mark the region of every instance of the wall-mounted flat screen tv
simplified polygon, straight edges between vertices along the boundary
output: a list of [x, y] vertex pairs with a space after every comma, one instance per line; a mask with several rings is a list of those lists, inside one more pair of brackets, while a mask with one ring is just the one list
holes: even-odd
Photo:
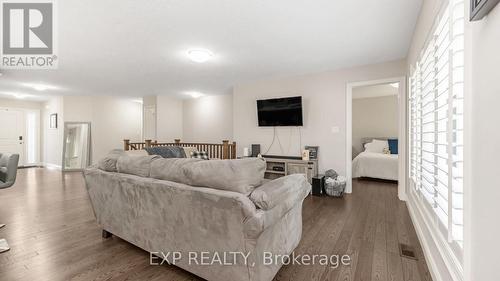
[[280, 98], [261, 100], [257, 100], [258, 124], [260, 126], [303, 126], [302, 103], [302, 96], [297, 96], [295, 97], [290, 97]]

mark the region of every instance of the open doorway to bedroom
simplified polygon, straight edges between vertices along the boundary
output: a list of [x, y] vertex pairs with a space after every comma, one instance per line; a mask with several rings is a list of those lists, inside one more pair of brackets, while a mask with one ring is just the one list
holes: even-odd
[[406, 103], [405, 78], [395, 78], [382, 80], [352, 83], [348, 84], [347, 91], [347, 143], [347, 160], [348, 190], [352, 191], [353, 185], [380, 184], [392, 185], [395, 192], [401, 200], [405, 200], [405, 176], [406, 172], [405, 157], [406, 123]]
[[381, 180], [396, 183], [398, 179], [398, 110], [398, 95], [399, 83], [391, 83], [386, 84], [362, 86], [353, 88], [352, 99], [352, 178], [360, 180]]

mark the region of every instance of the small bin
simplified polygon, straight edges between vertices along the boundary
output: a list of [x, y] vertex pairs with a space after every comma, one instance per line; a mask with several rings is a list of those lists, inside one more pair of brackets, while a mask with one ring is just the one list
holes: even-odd
[[329, 178], [326, 179], [324, 185], [325, 191], [328, 196], [339, 197], [343, 197], [344, 192], [346, 187], [346, 179], [340, 176], [335, 179]]

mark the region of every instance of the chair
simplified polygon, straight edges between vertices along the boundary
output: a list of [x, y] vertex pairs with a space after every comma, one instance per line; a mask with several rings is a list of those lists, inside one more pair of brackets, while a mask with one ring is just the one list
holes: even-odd
[[[16, 178], [19, 159], [19, 155], [17, 154], [0, 153], [0, 189], [10, 188], [15, 182]], [[10, 249], [6, 240], [4, 239], [0, 239], [0, 253], [7, 251]], [[4, 227], [4, 224], [0, 224], [0, 228]]]

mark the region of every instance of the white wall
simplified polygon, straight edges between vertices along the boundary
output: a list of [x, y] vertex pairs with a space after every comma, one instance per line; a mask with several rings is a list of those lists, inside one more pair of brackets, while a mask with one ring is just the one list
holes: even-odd
[[27, 109], [41, 109], [43, 104], [42, 102], [31, 101], [27, 101], [16, 99], [14, 99], [0, 98], [0, 107], [16, 108]]
[[[301, 139], [297, 128], [277, 128], [283, 151], [276, 144], [267, 154], [290, 155], [298, 156], [302, 146], [309, 145], [319, 145], [319, 167], [321, 172], [327, 169], [334, 169], [345, 176], [346, 144], [346, 83], [351, 82], [373, 80], [404, 76], [406, 72], [406, 64], [404, 60], [390, 62], [323, 73], [263, 81], [235, 86], [233, 94], [233, 111], [234, 119], [233, 129], [234, 139], [238, 144], [238, 155], [242, 154], [243, 147], [249, 147], [253, 143], [261, 144], [261, 149], [264, 153], [268, 148], [272, 140], [273, 128], [262, 128], [257, 126], [256, 99], [301, 95], [303, 97], [304, 119], [304, 125], [301, 129]], [[339, 133], [332, 132], [333, 127], [338, 127]]]
[[498, 178], [500, 153], [498, 147], [500, 143], [500, 132], [497, 125], [500, 120], [500, 84], [499, 80], [500, 52], [500, 4], [482, 21], [468, 24], [466, 32], [466, 41], [468, 49], [468, 64], [466, 64], [470, 72], [466, 79], [466, 101], [470, 106], [470, 138], [466, 140], [470, 141], [470, 187], [465, 190], [467, 198], [465, 208], [470, 210], [470, 214], [465, 217], [466, 229], [465, 238], [471, 243], [465, 247], [470, 256], [466, 257], [466, 272], [467, 280], [474, 280], [489, 281], [498, 280], [498, 254], [500, 250], [500, 224], [498, 218], [500, 211], [500, 178]]
[[183, 141], [190, 142], [202, 142], [219, 143], [223, 140], [233, 140], [233, 100], [232, 95], [218, 95], [216, 96], [207, 96], [194, 99], [186, 99], [183, 103]]
[[64, 122], [91, 122], [92, 158], [92, 162], [94, 163], [107, 154], [110, 150], [118, 148], [123, 148], [123, 139], [129, 139], [132, 141], [137, 141], [141, 139], [142, 129], [142, 105], [132, 99], [128, 98], [112, 96], [64, 96]]
[[158, 141], [163, 142], [172, 142], [176, 139], [183, 139], [183, 100], [174, 97], [164, 96], [159, 95], [156, 100], [157, 120], [156, 124], [157, 128], [157, 133]]
[[[42, 118], [42, 136], [43, 142], [42, 156], [42, 161], [45, 165], [61, 167], [62, 163], [62, 155], [63, 133], [63, 97], [51, 97], [49, 101], [45, 102], [43, 106], [41, 120]], [[50, 115], [57, 112], [58, 116], [58, 125], [57, 129], [53, 129], [49, 128]]]
[[[354, 98], [352, 104], [352, 133], [353, 157], [363, 151], [362, 143], [362, 139], [368, 137], [398, 137], [398, 126], [399, 122], [398, 113], [398, 97], [393, 95], [394, 96], [389, 96], [365, 98]], [[357, 88], [353, 88], [353, 96], [354, 96]]]

